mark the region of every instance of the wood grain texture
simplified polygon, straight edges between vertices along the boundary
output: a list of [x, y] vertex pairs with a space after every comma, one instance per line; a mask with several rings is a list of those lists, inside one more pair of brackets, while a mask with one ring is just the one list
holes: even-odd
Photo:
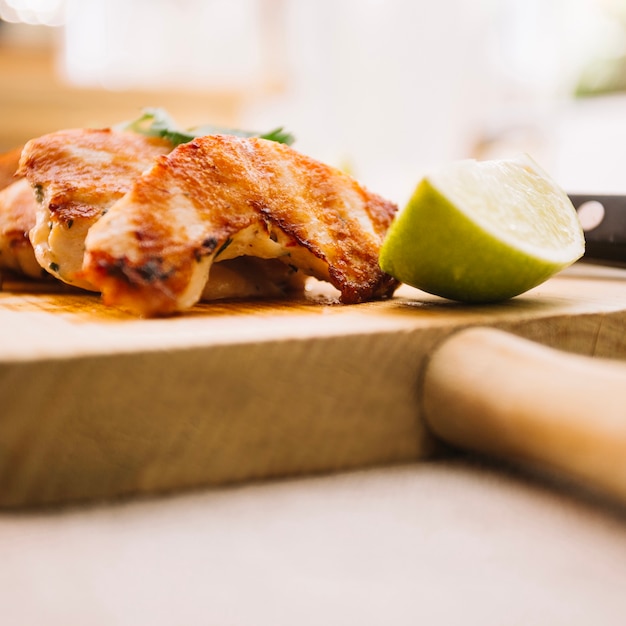
[[586, 355], [617, 357], [626, 355], [626, 272], [580, 266], [520, 297], [500, 305], [466, 306], [444, 301], [404, 286], [392, 300], [353, 306], [337, 305], [331, 294], [314, 291], [308, 299], [295, 302], [251, 302], [201, 304], [184, 316], [154, 320], [135, 319], [117, 310], [104, 308], [95, 295], [35, 291], [7, 283], [0, 295], [0, 507], [16, 507], [100, 499], [405, 462], [431, 455], [435, 446], [419, 415], [418, 383], [429, 353], [442, 339], [461, 327], [482, 326], [498, 327], [545, 344]]

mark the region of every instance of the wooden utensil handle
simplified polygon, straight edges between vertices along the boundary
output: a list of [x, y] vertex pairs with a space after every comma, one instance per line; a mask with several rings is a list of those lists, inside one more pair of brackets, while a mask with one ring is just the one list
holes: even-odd
[[614, 498], [626, 503], [626, 363], [575, 355], [549, 348], [498, 330], [474, 328], [461, 331], [448, 338], [434, 351], [424, 374], [422, 396], [424, 417], [435, 435], [452, 445], [553, 470]]

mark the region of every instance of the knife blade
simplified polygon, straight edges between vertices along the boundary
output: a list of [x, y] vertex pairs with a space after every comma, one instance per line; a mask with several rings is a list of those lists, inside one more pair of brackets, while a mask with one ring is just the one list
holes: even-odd
[[592, 194], [569, 194], [569, 197], [577, 211], [585, 234], [586, 248], [582, 261], [609, 265], [626, 266], [626, 195]]

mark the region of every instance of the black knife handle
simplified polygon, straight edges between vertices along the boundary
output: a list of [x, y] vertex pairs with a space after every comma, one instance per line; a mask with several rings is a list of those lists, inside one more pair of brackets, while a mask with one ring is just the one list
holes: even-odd
[[585, 234], [586, 248], [584, 256], [582, 260], [591, 262], [626, 266], [626, 195], [578, 194], [569, 194], [570, 199], [577, 211]]

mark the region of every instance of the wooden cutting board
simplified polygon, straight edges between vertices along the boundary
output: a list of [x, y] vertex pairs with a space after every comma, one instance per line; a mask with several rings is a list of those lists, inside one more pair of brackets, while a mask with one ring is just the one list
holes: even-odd
[[[438, 448], [423, 421], [420, 384], [434, 348], [461, 329], [475, 327], [497, 328], [552, 347], [589, 356], [617, 358], [626, 357], [626, 271], [580, 264], [518, 298], [497, 305], [471, 306], [452, 303], [403, 286], [392, 300], [352, 306], [337, 305], [333, 294], [316, 285], [304, 300], [285, 302], [252, 301], [201, 304], [185, 315], [169, 319], [141, 320], [102, 305], [97, 296], [8, 283], [0, 293], [0, 507], [31, 506], [110, 498], [413, 461], [433, 453]], [[498, 389], [499, 396], [506, 398], [507, 389]]]

